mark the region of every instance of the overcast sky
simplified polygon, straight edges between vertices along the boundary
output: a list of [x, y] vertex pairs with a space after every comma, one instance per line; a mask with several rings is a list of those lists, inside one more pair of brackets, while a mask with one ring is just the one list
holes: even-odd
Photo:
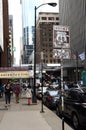
[[[15, 56], [16, 60], [16, 64], [19, 64], [20, 50], [20, 39], [22, 35], [22, 13], [21, 9], [20, 0], [8, 0], [9, 4], [9, 14], [13, 15], [13, 24], [14, 28], [13, 29], [14, 33], [13, 31], [14, 35], [14, 46], [16, 47]], [[56, 7], [52, 7], [48, 5], [40, 6], [42, 7], [37, 10], [37, 15], [38, 13], [38, 11], [49, 12], [59, 12], [58, 7], [59, 4], [58, 3], [59, 0], [23, 0], [27, 2], [26, 7], [27, 13], [26, 15], [27, 23], [29, 23], [29, 27], [31, 30], [31, 26], [35, 25], [34, 24], [34, 9], [35, 5], [37, 7], [42, 4], [44, 3], [55, 2], [58, 4]]]

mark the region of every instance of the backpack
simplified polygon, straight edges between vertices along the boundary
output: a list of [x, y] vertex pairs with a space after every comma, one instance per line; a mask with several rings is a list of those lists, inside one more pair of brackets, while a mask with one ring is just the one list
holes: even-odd
[[20, 92], [20, 87], [19, 86], [15, 86], [15, 88], [14, 92], [17, 94], [21, 93]]

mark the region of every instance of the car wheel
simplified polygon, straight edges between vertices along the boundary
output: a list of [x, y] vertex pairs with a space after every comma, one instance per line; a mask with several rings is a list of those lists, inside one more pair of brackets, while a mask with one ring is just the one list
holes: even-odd
[[78, 118], [76, 114], [73, 114], [72, 120], [74, 128], [77, 129], [79, 128], [79, 122]]

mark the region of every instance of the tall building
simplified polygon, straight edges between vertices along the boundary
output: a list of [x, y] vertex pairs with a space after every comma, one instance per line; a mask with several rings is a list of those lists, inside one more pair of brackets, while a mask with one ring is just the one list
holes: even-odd
[[23, 28], [23, 41], [24, 45], [29, 45], [29, 27], [27, 26]]
[[58, 61], [54, 58], [53, 57], [53, 25], [59, 25], [59, 13], [55, 13], [43, 12], [39, 12], [39, 14], [37, 23], [36, 27], [37, 25], [36, 31], [37, 31], [36, 35], [37, 33], [36, 40], [37, 38], [36, 44], [37, 48], [36, 46], [37, 50], [36, 49], [37, 55], [36, 53], [37, 57], [37, 60], [36, 58], [37, 64], [40, 63], [41, 63], [41, 54], [39, 53], [43, 52], [43, 63], [47, 64], [51, 63], [50, 64], [54, 63], [58, 63], [60, 61]]
[[14, 52], [13, 39], [13, 16], [11, 15], [9, 15], [9, 47], [10, 51], [9, 49], [9, 54], [10, 60], [9, 58], [10, 62], [11, 67], [14, 63]]
[[29, 18], [30, 20], [28, 13], [29, 15], [28, 10], [30, 3], [30, 1], [26, 0], [21, 0], [22, 8], [22, 32], [23, 38], [22, 36], [23, 42], [23, 49], [22, 62], [24, 64], [28, 64], [29, 63], [29, 59], [31, 52], [32, 54], [33, 49], [33, 45], [30, 45], [30, 42], [28, 41], [32, 40], [30, 35], [29, 32], [30, 31], [29, 28], [30, 30], [29, 23]]
[[25, 49], [24, 54], [25, 56], [24, 60], [24, 64], [30, 64], [30, 55], [32, 54], [33, 50], [33, 45], [24, 45], [24, 51]]
[[35, 28], [36, 27], [32, 26], [32, 43], [34, 46], [34, 42], [35, 34]]
[[8, 10], [8, 0], [2, 0], [4, 1], [0, 0], [0, 67], [8, 67], [9, 66], [8, 57], [8, 52], [9, 38], [9, 25]]
[[[59, 16], [60, 20], [60, 24], [62, 25], [66, 25], [70, 27], [70, 45], [71, 49], [73, 52], [73, 53], [77, 52], [77, 57], [78, 65], [81, 64], [79, 65], [83, 67], [84, 66], [86, 68], [85, 60], [86, 58], [84, 58], [84, 56], [86, 53], [86, 34], [85, 36], [86, 32], [86, 1], [84, 0], [60, 0], [59, 3], [59, 10], [60, 14]], [[68, 72], [67, 76], [69, 73], [73, 73], [73, 75], [72, 80], [74, 76], [75, 79], [74, 75], [74, 71], [75, 67], [74, 69], [73, 67], [72, 72], [68, 71], [67, 74]], [[79, 66], [75, 66], [78, 67], [79, 70]], [[77, 69], [76, 71], [78, 71]]]
[[[0, 0], [0, 68], [9, 67], [9, 62], [8, 58], [9, 48], [8, 49], [9, 41], [9, 25], [8, 10], [8, 0]], [[0, 84], [3, 84], [1, 83], [6, 82], [6, 79], [0, 79]]]
[[85, 19], [86, 21], [86, 1], [84, 0], [78, 0], [78, 3], [77, 0], [70, 1], [68, 0], [62, 0], [59, 2], [60, 6], [59, 4], [60, 14], [60, 24], [65, 25], [71, 26], [70, 27], [70, 37], [71, 37], [70, 39], [71, 47], [75, 48], [77, 50], [78, 48], [79, 54], [83, 52], [85, 48], [84, 49], [85, 45], [85, 42], [86, 38], [85, 34], [86, 30], [85, 26], [86, 24]]

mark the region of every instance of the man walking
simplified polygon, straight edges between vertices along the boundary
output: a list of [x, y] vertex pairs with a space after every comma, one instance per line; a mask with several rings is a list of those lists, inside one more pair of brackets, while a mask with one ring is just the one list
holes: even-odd
[[15, 97], [16, 101], [16, 103], [19, 103], [19, 99], [20, 89], [20, 84], [17, 83], [14, 88]]

